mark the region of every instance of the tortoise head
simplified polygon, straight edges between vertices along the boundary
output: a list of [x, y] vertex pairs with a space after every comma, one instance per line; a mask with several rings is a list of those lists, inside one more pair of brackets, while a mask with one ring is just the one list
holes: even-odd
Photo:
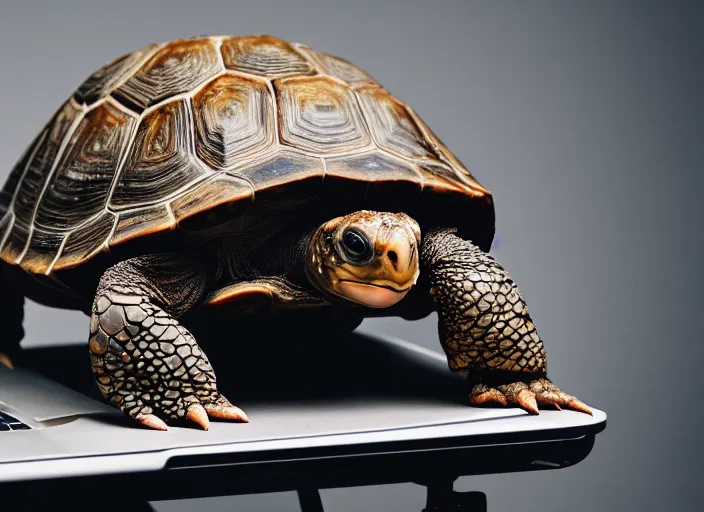
[[379, 308], [389, 307], [402, 299], [416, 282], [419, 275], [419, 257], [420, 229], [416, 221], [406, 214], [378, 212], [364, 210], [330, 220], [319, 227], [313, 236], [308, 248], [306, 271], [313, 285], [324, 293], [370, 307]]

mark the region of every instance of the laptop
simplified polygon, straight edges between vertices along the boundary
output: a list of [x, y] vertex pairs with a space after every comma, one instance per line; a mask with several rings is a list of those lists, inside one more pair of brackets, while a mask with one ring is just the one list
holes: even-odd
[[[120, 474], [161, 474], [179, 468], [220, 468], [248, 465], [247, 476], [254, 478], [260, 470], [283, 461], [359, 459], [374, 455], [379, 462], [394, 454], [426, 454], [437, 451], [447, 461], [459, 448], [514, 445], [537, 446], [542, 442], [575, 442], [586, 439], [587, 449], [572, 457], [563, 450], [552, 458], [531, 452], [523, 463], [527, 469], [550, 469], [574, 463], [588, 454], [595, 435], [605, 427], [606, 415], [596, 408], [593, 416], [570, 411], [543, 411], [536, 417], [516, 408], [478, 408], [467, 406], [467, 383], [463, 377], [449, 372], [444, 356], [402, 340], [357, 332], [344, 336], [319, 336], [304, 340], [287, 337], [255, 343], [223, 343], [206, 349], [218, 377], [219, 390], [249, 415], [250, 423], [244, 424], [212, 421], [208, 432], [196, 428], [172, 426], [165, 433], [141, 427], [114, 408], [103, 403], [92, 380], [86, 344], [26, 350], [15, 371], [0, 366], [0, 409], [5, 427], [0, 432], [0, 486], [15, 483], [90, 478]], [[149, 499], [172, 499], [186, 497], [184, 488], [159, 486], [160, 495]], [[463, 457], [462, 464], [472, 464], [471, 457]], [[507, 461], [507, 470], [521, 470]], [[488, 469], [466, 467], [466, 472]], [[378, 461], [368, 471], [380, 468]]]

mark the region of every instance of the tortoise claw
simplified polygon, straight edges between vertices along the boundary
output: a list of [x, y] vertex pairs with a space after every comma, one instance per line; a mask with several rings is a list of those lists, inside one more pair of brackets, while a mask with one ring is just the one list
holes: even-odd
[[165, 422], [153, 414], [137, 414], [134, 419], [141, 424], [147, 427], [155, 430], [164, 431], [168, 430], [168, 427]]
[[542, 378], [531, 382], [530, 388], [535, 394], [539, 402], [543, 404], [550, 404], [559, 409], [562, 407], [567, 407], [571, 409], [591, 415], [593, 414], [590, 408], [585, 404], [573, 396], [563, 392], [549, 380]]
[[530, 413], [537, 415], [539, 412], [537, 401], [535, 395], [532, 391], [526, 389], [519, 392], [516, 397], [515, 402], [518, 405], [523, 409]]
[[535, 393], [531, 391], [527, 384], [521, 381], [498, 386], [498, 388], [506, 397], [508, 399], [509, 403], [517, 405], [531, 414], [539, 414], [539, 411]]
[[209, 420], [206, 411], [202, 405], [200, 403], [194, 404], [189, 407], [186, 415], [187, 419], [199, 425], [203, 430], [207, 431], [209, 428]]
[[539, 414], [539, 405], [549, 405], [560, 411], [566, 408], [592, 415], [591, 409], [584, 403], [572, 396], [563, 392], [546, 378], [540, 378], [527, 383], [518, 381], [500, 385], [495, 388], [482, 383], [474, 385], [470, 394], [470, 403], [477, 406], [486, 404], [497, 403], [504, 406], [516, 405], [532, 414]]
[[14, 366], [10, 358], [4, 353], [0, 352], [0, 364], [1, 364], [7, 367], [8, 369], [13, 370]]
[[574, 410], [588, 414], [593, 415], [592, 410], [585, 404], [579, 400], [575, 398], [571, 401], [564, 405]]
[[480, 383], [474, 386], [470, 395], [470, 403], [474, 405], [479, 405], [497, 403], [503, 406], [508, 406], [509, 403], [504, 394], [496, 389]]
[[231, 405], [207, 404], [204, 406], [207, 413], [211, 418], [237, 421], [245, 423], [249, 422], [247, 415], [238, 407]]

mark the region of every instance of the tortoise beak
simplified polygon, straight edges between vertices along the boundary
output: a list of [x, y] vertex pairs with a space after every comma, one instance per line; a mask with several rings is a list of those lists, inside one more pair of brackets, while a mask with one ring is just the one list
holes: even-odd
[[389, 287], [385, 287], [381, 286], [350, 281], [339, 281], [336, 286], [338, 292], [348, 299], [363, 305], [374, 308], [385, 308], [394, 305], [405, 297], [408, 292], [409, 288], [397, 291]]
[[419, 266], [417, 260], [417, 245], [415, 241], [415, 237], [402, 226], [395, 225], [390, 227], [384, 228], [378, 233], [376, 241], [376, 253], [380, 255], [379, 262], [382, 270], [378, 277], [386, 281], [390, 281], [399, 285], [403, 284], [403, 288], [407, 288], [406, 284], [411, 285], [416, 283], [419, 272]]
[[394, 227], [381, 234], [378, 239], [377, 248], [381, 254], [380, 261], [390, 275], [402, 275], [413, 272], [412, 266], [415, 254], [415, 245], [410, 242], [409, 237], [405, 230], [401, 227]]

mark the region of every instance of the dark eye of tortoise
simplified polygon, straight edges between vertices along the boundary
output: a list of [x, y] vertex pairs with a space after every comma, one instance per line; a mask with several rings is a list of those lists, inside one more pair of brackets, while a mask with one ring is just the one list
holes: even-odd
[[371, 245], [364, 235], [353, 229], [349, 229], [343, 234], [342, 241], [342, 246], [346, 256], [352, 263], [361, 264], [366, 262], [371, 259], [372, 253]]

